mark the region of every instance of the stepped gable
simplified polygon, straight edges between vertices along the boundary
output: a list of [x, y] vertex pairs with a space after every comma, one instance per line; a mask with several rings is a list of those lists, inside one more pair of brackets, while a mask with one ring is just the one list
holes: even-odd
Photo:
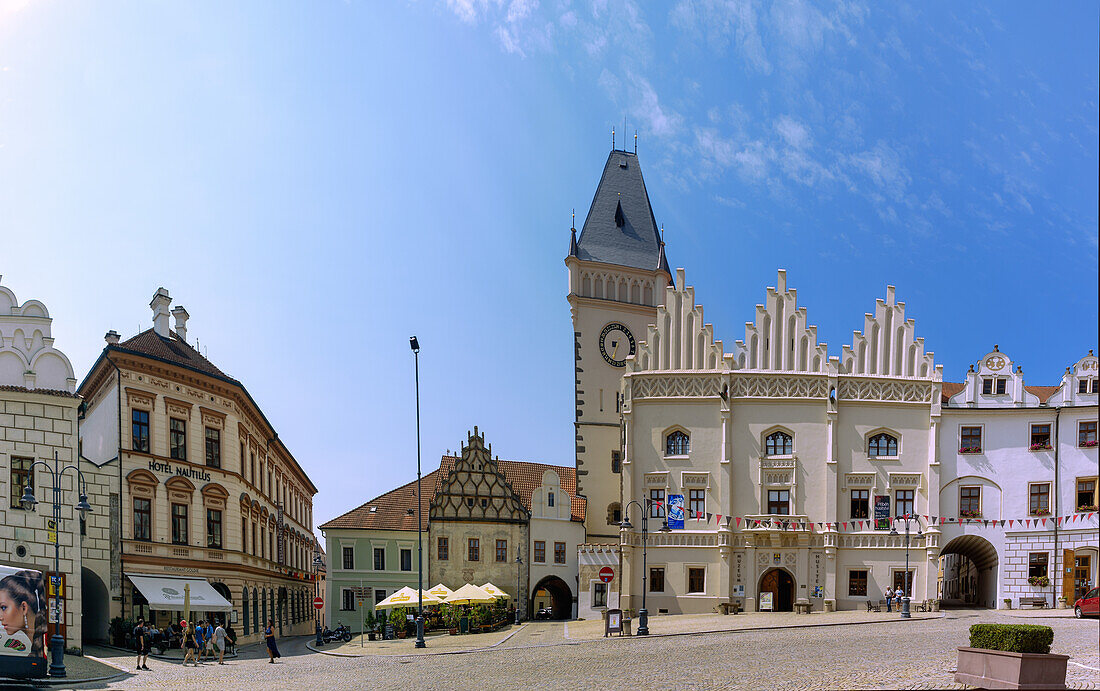
[[664, 304], [657, 306], [656, 323], [648, 326], [645, 339], [639, 346], [635, 354], [627, 358], [627, 372], [652, 370], [729, 370], [729, 364], [724, 360], [722, 342], [714, 339], [712, 325], [704, 322], [702, 306], [695, 304], [694, 287], [685, 285], [685, 270], [681, 268], [676, 270], [676, 278], [673, 284], [666, 286]]
[[[561, 489], [571, 496], [571, 520], [583, 522], [586, 514], [586, 498], [578, 494], [576, 468], [532, 462], [496, 459], [497, 466], [503, 472], [508, 483], [520, 497], [526, 510], [530, 510], [534, 490], [541, 486], [543, 475], [547, 469], [557, 473], [561, 482]], [[454, 456], [443, 456], [437, 480], [440, 484], [459, 459]]]
[[745, 323], [745, 339], [736, 341], [737, 349], [736, 364], [739, 369], [825, 373], [828, 361], [827, 344], [817, 342], [817, 326], [808, 324], [806, 308], [797, 306], [797, 289], [788, 289], [786, 271], [779, 268], [777, 275], [777, 287], [768, 287], [765, 303], [756, 305], [755, 321]]
[[[417, 484], [415, 480], [407, 484], [385, 493], [340, 516], [318, 527], [322, 529], [338, 529], [342, 528], [357, 529], [400, 530], [417, 531]], [[423, 475], [421, 482], [421, 514], [424, 518], [422, 529], [427, 530], [430, 503], [439, 481], [439, 470]]]
[[609, 155], [589, 211], [575, 246], [571, 242], [570, 255], [583, 260], [619, 265], [653, 271], [668, 263], [662, 259], [661, 240], [636, 154], [613, 149]]
[[932, 352], [925, 352], [924, 338], [915, 337], [915, 320], [905, 318], [905, 302], [895, 302], [895, 286], [887, 286], [886, 299], [877, 299], [874, 313], [866, 313], [863, 331], [854, 331], [852, 344], [843, 346], [841, 360], [841, 373], [848, 374], [930, 378], [934, 377], [936, 369]]
[[461, 455], [445, 473], [441, 467], [438, 484], [432, 498], [430, 508], [430, 521], [438, 521], [528, 522], [530, 515], [521, 498], [509, 483], [498, 463], [491, 455], [491, 446], [486, 446], [475, 425], [473, 433], [468, 435], [467, 444], [463, 446]]

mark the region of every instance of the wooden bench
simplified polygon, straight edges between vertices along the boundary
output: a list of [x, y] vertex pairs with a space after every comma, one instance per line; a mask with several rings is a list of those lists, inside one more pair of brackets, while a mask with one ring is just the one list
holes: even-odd
[[794, 604], [795, 612], [798, 614], [810, 614], [812, 607], [811, 603], [807, 601], [796, 601]]
[[719, 607], [721, 614], [725, 615], [732, 614], [737, 614], [741, 612], [741, 603], [736, 601], [732, 602], [725, 602], [719, 603]]
[[1047, 601], [1045, 597], [1019, 597], [1019, 607], [1029, 606], [1033, 607], [1046, 608], [1048, 605]]
[[881, 600], [877, 603], [874, 603], [868, 599], [867, 604], [867, 612], [882, 612], [885, 608], [887, 604], [885, 600]]

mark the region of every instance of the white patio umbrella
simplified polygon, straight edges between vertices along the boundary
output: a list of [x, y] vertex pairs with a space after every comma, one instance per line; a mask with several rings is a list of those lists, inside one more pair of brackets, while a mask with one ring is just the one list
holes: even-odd
[[495, 597], [479, 587], [471, 584], [467, 583], [443, 599], [443, 602], [451, 604], [487, 604], [495, 601]]
[[[385, 609], [397, 607], [414, 607], [418, 606], [418, 592], [410, 587], [404, 587], [375, 605], [375, 609]], [[423, 591], [423, 601], [424, 605], [439, 605], [444, 601], [427, 591]]]

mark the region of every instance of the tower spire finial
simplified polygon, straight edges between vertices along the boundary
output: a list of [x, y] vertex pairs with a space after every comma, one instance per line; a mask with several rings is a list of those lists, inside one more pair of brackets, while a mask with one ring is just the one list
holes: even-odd
[[637, 155], [637, 149], [638, 137], [637, 130], [635, 130], [634, 137], [634, 154]]
[[575, 229], [575, 209], [576, 208], [572, 209], [571, 220], [571, 227], [574, 231]]
[[615, 148], [615, 130], [613, 125], [612, 132], [612, 149], [614, 152]]

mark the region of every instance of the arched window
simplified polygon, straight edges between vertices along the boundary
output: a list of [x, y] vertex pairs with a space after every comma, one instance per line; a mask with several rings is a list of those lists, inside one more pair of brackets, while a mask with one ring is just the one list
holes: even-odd
[[868, 457], [889, 457], [898, 455], [898, 450], [897, 439], [892, 435], [885, 433], [881, 433], [870, 437], [868, 444]]
[[243, 616], [243, 631], [244, 635], [249, 635], [250, 631], [249, 610], [249, 601], [248, 588], [244, 587], [242, 590]]
[[665, 456], [683, 456], [688, 454], [690, 449], [689, 438], [687, 434], [681, 431], [677, 430], [669, 434], [666, 438], [666, 445]]
[[555, 503], [554, 504], [555, 500], [554, 492], [550, 491], [549, 493], [548, 491], [548, 507], [554, 507]]
[[770, 456], [785, 455], [793, 455], [793, 450], [792, 437], [784, 432], [776, 431], [766, 437], [766, 455]]

